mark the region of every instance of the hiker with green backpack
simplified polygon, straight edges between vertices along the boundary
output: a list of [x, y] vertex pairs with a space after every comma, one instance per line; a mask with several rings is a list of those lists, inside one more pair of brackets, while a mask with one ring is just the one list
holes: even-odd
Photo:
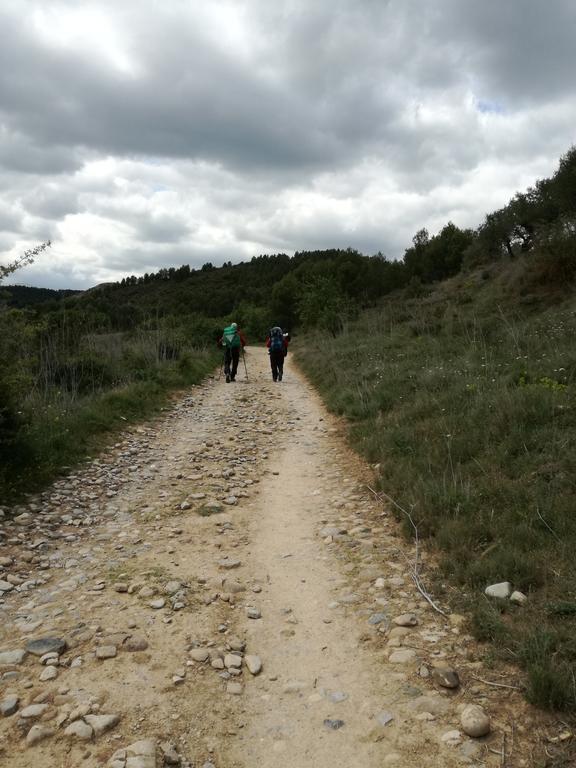
[[224, 372], [227, 383], [234, 382], [237, 372], [240, 354], [246, 345], [246, 339], [235, 322], [224, 328], [223, 334], [218, 343], [220, 347], [224, 347]]

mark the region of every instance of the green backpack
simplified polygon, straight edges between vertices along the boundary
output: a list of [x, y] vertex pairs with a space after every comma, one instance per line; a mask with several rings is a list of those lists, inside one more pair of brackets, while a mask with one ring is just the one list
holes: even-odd
[[231, 349], [240, 347], [241, 342], [239, 334], [236, 327], [229, 326], [224, 329], [223, 334], [223, 340], [225, 347]]

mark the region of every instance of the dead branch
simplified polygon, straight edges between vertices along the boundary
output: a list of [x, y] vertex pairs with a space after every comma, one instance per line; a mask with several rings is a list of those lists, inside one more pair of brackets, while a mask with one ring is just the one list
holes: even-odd
[[516, 686], [508, 684], [498, 683], [486, 680], [482, 678], [478, 677], [474, 675], [470, 675], [473, 679], [483, 683], [490, 686], [510, 689], [517, 690], [522, 690], [521, 686]]
[[378, 501], [381, 501], [383, 495], [389, 501], [407, 517], [411, 524], [414, 531], [415, 543], [415, 559], [411, 571], [411, 575], [417, 589], [422, 596], [430, 605], [435, 611], [447, 618], [447, 614], [436, 605], [424, 587], [419, 574], [419, 538], [418, 529], [410, 513], [407, 511], [390, 496], [383, 492], [379, 494], [369, 486], [367, 486], [368, 490], [376, 497]]

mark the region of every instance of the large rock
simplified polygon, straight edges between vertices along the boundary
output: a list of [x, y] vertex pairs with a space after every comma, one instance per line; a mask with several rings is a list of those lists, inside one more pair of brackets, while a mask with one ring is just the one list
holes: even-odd
[[487, 735], [490, 731], [490, 718], [480, 705], [472, 704], [468, 704], [462, 712], [460, 720], [463, 729], [466, 734], [475, 738], [481, 737]]
[[488, 586], [485, 590], [485, 594], [490, 597], [502, 599], [507, 599], [510, 595], [512, 591], [511, 583], [507, 582], [503, 582]]
[[54, 652], [59, 655], [65, 651], [67, 647], [67, 643], [64, 639], [53, 637], [47, 637], [29, 641], [25, 647], [26, 651], [32, 654], [40, 657], [48, 653]]

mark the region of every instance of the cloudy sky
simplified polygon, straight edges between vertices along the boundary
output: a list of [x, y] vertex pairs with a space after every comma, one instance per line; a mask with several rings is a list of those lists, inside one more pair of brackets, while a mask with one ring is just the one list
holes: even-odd
[[434, 233], [450, 219], [460, 226], [477, 226], [487, 212], [506, 203], [512, 194], [554, 171], [560, 156], [576, 141], [576, 2], [570, 0], [322, 0], [0, 0], [0, 263], [8, 263], [27, 247], [51, 238], [54, 247], [12, 278], [14, 282], [53, 287], [83, 287], [172, 265], [245, 260], [257, 254], [346, 246], [398, 259], [422, 225]]

